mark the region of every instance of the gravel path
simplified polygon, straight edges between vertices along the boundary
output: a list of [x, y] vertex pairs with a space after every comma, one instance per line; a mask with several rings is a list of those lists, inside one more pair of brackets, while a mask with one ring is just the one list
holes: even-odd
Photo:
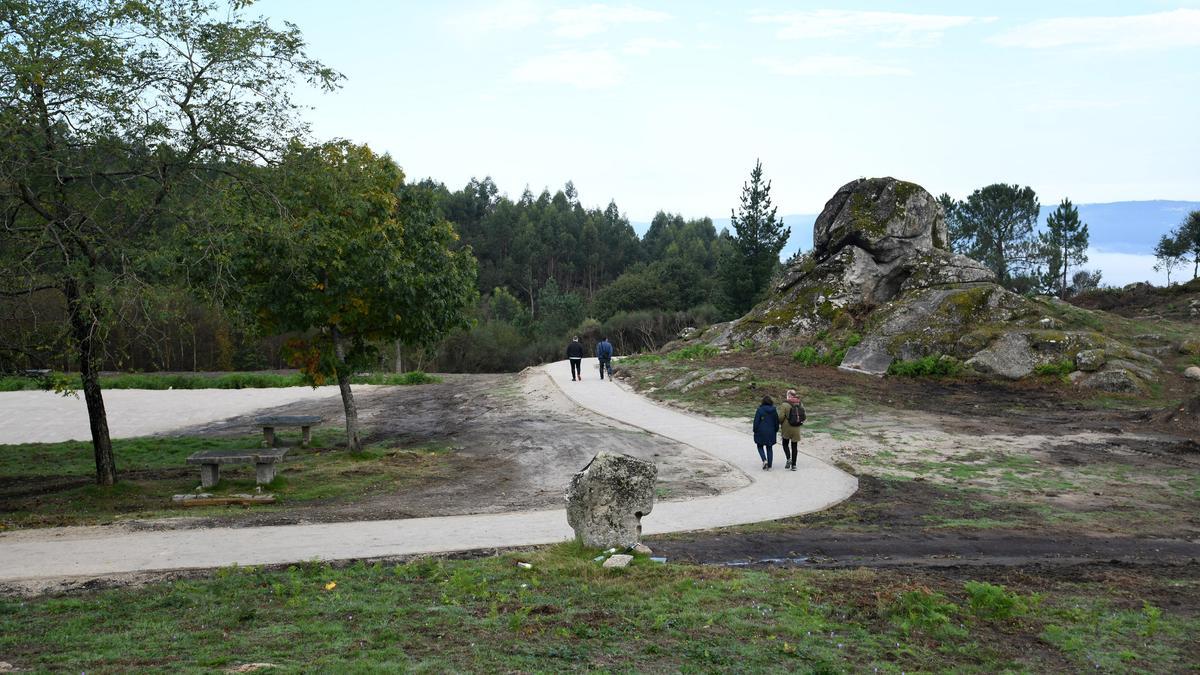
[[[313, 559], [340, 560], [543, 544], [566, 540], [573, 536], [562, 509], [491, 514], [300, 525], [115, 533], [104, 528], [67, 528], [0, 534], [0, 582], [11, 587], [34, 586], [54, 580], [239, 565], [283, 563]], [[550, 378], [538, 378], [560, 389], [581, 407], [687, 445], [742, 470], [751, 480], [746, 487], [716, 496], [657, 504], [643, 520], [645, 534], [692, 530], [776, 519], [820, 510], [848, 498], [857, 488], [857, 479], [813, 457], [801, 463], [799, 472], [762, 471], [747, 434], [652, 402], [611, 381], [590, 380], [571, 382], [565, 361], [541, 368]]]

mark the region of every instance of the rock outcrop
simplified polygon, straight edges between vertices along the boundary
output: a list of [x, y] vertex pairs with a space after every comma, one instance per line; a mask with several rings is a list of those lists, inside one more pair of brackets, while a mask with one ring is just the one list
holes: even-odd
[[578, 539], [586, 546], [603, 548], [614, 547], [625, 548], [639, 544], [641, 532], [640, 519], [650, 513], [654, 503], [657, 467], [652, 463], [622, 454], [601, 451], [580, 471], [573, 476], [566, 495], [568, 521]]
[[737, 321], [713, 326], [691, 339], [724, 349], [756, 348], [787, 352], [813, 346], [823, 358], [838, 359], [845, 370], [883, 376], [895, 361], [948, 357], [980, 373], [1014, 379], [1041, 372], [1061, 372], [1062, 368], [1088, 370], [1089, 376], [1073, 378], [1082, 385], [1122, 391], [1136, 391], [1159, 364], [1155, 357], [1104, 335], [1096, 315], [1050, 297], [1028, 298], [1002, 288], [985, 264], [949, 251], [947, 226], [940, 205], [923, 187], [891, 178], [870, 178], [847, 183], [831, 198], [814, 224], [814, 250], [790, 263], [769, 297]]

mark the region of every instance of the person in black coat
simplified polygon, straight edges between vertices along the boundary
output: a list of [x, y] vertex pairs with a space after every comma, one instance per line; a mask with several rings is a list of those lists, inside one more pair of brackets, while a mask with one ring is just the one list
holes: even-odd
[[753, 428], [754, 438], [760, 457], [763, 462], [763, 470], [768, 470], [772, 467], [773, 447], [776, 442], [780, 424], [778, 413], [770, 396], [764, 396], [754, 416]]
[[582, 380], [581, 367], [581, 362], [584, 355], [584, 350], [578, 336], [575, 336], [567, 348], [567, 357], [570, 363], [572, 377], [572, 381]]

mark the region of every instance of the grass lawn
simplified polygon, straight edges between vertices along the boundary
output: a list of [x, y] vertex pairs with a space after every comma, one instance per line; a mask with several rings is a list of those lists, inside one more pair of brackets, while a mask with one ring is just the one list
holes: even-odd
[[[18, 668], [53, 671], [122, 672], [128, 671], [205, 672], [255, 662], [275, 663], [279, 672], [546, 672], [599, 670], [614, 672], [1083, 672], [1182, 672], [1196, 665], [1199, 619], [1145, 602], [1131, 602], [1124, 586], [1047, 581], [1034, 591], [987, 582], [949, 580], [867, 570], [738, 569], [655, 563], [640, 557], [626, 570], [605, 570], [591, 560], [594, 552], [566, 544], [526, 553], [471, 560], [425, 560], [402, 564], [359, 564], [338, 568], [312, 563], [280, 570], [224, 569], [207, 578], [30, 600], [0, 598], [0, 656]], [[1197, 593], [1197, 579], [1131, 579], [1124, 581], [1149, 594]]]
[[[186, 465], [186, 456], [201, 450], [257, 449], [262, 436], [249, 435], [235, 438], [184, 437], [147, 437], [112, 441], [121, 482], [109, 488], [94, 485], [94, 462], [90, 442], [0, 445], [0, 528], [17, 528], [100, 524], [122, 519], [178, 516], [235, 515], [246, 511], [222, 506], [187, 508], [172, 503], [171, 495], [192, 492], [199, 484], [199, 467]], [[253, 507], [253, 513], [271, 512], [318, 501], [346, 501], [379, 491], [403, 489], [447, 470], [448, 448], [433, 446], [400, 449], [387, 444], [375, 444], [356, 454], [331, 449], [345, 438], [341, 428], [314, 428], [312, 449], [293, 448], [275, 480], [264, 489], [276, 495], [278, 503]], [[221, 469], [221, 483], [206, 491], [216, 494], [253, 493], [256, 486], [253, 465], [240, 465]]]

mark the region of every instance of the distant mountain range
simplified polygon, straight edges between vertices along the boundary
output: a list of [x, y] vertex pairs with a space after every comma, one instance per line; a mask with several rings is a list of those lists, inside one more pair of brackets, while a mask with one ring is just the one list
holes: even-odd
[[[1106, 252], [1142, 255], [1151, 254], [1160, 237], [1179, 225], [1191, 210], [1200, 210], [1200, 202], [1192, 201], [1151, 200], [1088, 204], [1077, 204], [1081, 220], [1088, 224], [1091, 248]], [[817, 214], [789, 214], [782, 216], [783, 222], [791, 228], [791, 236], [781, 255], [784, 260], [798, 250], [809, 250], [812, 245], [812, 230]], [[1047, 217], [1058, 205], [1044, 205], [1041, 210], [1041, 223], [1043, 227]], [[729, 217], [712, 220], [718, 231], [731, 226]], [[640, 236], [648, 229], [650, 223], [634, 222], [633, 226]]]

